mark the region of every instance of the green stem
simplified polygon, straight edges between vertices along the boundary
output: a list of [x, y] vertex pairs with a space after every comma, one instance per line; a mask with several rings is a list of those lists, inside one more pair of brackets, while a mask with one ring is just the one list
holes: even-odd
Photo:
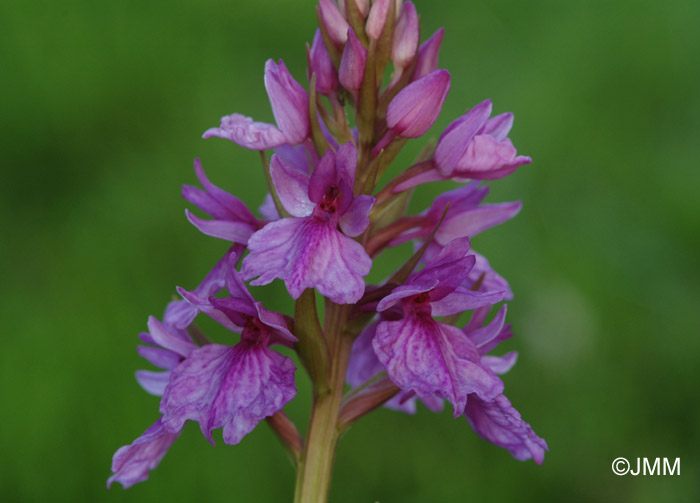
[[345, 378], [352, 343], [352, 339], [341, 332], [348, 315], [348, 307], [329, 303], [326, 313], [327, 324], [326, 331], [331, 352], [330, 388], [324, 392], [314, 391], [314, 396], [311, 416], [304, 453], [299, 463], [295, 496], [295, 503], [327, 503], [335, 454], [335, 450], [340, 434], [338, 423], [340, 408], [342, 402]]

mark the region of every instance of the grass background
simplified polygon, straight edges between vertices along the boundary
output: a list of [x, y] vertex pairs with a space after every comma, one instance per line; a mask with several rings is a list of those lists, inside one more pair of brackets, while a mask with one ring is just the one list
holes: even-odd
[[[358, 422], [340, 444], [331, 496], [333, 502], [601, 501], [700, 501], [699, 350], [700, 164], [700, 92], [700, 3], [690, 0], [655, 2], [641, 0], [438, 2], [417, 1], [425, 37], [441, 26], [447, 28], [440, 63], [452, 73], [452, 87], [434, 134], [469, 107], [490, 96], [496, 113], [515, 112], [513, 139], [520, 152], [533, 156], [533, 164], [492, 185], [490, 201], [522, 200], [525, 208], [516, 219], [473, 240], [475, 245], [510, 282], [516, 296], [508, 310], [516, 337], [504, 347], [520, 351], [520, 363], [504, 378], [508, 397], [551, 447], [543, 466], [517, 462], [508, 453], [479, 439], [464, 421], [422, 410], [414, 417], [382, 410]], [[315, 23], [312, 1], [160, 1], [12, 0], [0, 3], [0, 153], [0, 263], [2, 339], [0, 354], [0, 501], [291, 501], [293, 469], [265, 424], [234, 447], [211, 447], [191, 424], [148, 481], [127, 491], [104, 489], [113, 451], [134, 439], [157, 418], [157, 399], [140, 391], [132, 372], [144, 366], [134, 350], [149, 313], [160, 316], [176, 285], [193, 288], [224, 251], [226, 243], [200, 235], [185, 219], [180, 184], [195, 182], [191, 159], [199, 155], [212, 180], [256, 208], [266, 190], [256, 155], [223, 140], [199, 138], [222, 115], [236, 111], [267, 121], [273, 119], [262, 83], [264, 60], [282, 57], [298, 80], [304, 82], [304, 43], [311, 40]], [[681, 458], [681, 477], [616, 477], [609, 467], [617, 456]], [[309, 402], [308, 382], [298, 372], [299, 397], [288, 407], [291, 416], [304, 425]], [[255, 291], [272, 307], [289, 308], [279, 284]], [[445, 185], [419, 189], [413, 209], [419, 212]]]

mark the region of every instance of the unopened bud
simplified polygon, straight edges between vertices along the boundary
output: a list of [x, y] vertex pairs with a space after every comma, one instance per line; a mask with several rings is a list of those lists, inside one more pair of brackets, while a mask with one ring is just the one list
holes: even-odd
[[329, 0], [319, 0], [320, 15], [327, 33], [330, 38], [336, 46], [341, 47], [347, 41], [347, 32], [349, 25], [341, 12], [335, 4]]
[[339, 70], [339, 79], [342, 86], [349, 91], [356, 92], [360, 89], [362, 85], [367, 57], [368, 52], [350, 27], [347, 35], [348, 39], [343, 52]]
[[394, 34], [391, 59], [395, 66], [399, 68], [404, 68], [409, 66], [417, 52], [419, 39], [419, 25], [418, 16], [414, 5], [410, 1], [404, 3], [401, 13], [398, 19]]
[[337, 90], [338, 84], [338, 75], [326, 48], [324, 44], [320, 30], [317, 28], [309, 54], [309, 67], [308, 76], [310, 80], [312, 74], [316, 74], [316, 89], [320, 94], [329, 95]]

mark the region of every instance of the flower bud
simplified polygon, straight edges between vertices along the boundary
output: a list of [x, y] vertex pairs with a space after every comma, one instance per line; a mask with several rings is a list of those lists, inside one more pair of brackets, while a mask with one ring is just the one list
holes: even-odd
[[375, 0], [370, 10], [366, 25], [366, 32], [371, 39], [378, 40], [384, 28], [390, 7], [393, 0]]
[[302, 142], [309, 134], [310, 129], [308, 95], [304, 89], [290, 74], [282, 60], [277, 64], [271, 59], [266, 62], [264, 82], [271, 104], [274, 116], [280, 129], [290, 144], [294, 145]]
[[397, 22], [394, 33], [391, 59], [395, 66], [399, 68], [404, 68], [410, 65], [417, 51], [419, 39], [419, 24], [417, 12], [413, 3], [409, 1], [404, 3], [402, 10]]
[[448, 71], [441, 69], [432, 72], [413, 82], [400, 91], [388, 106], [386, 119], [388, 127], [393, 134], [406, 138], [416, 138], [421, 136], [435, 123], [450, 87], [450, 75]]
[[368, 52], [356, 36], [352, 28], [348, 28], [348, 39], [343, 52], [339, 70], [339, 79], [342, 86], [349, 91], [356, 92], [360, 89], [364, 78], [364, 71]]
[[329, 0], [319, 0], [319, 8], [321, 19], [328, 35], [336, 46], [341, 47], [347, 41], [347, 32], [349, 25], [341, 12], [335, 4]]
[[440, 48], [444, 34], [444, 28], [440, 28], [427, 40], [421, 45], [417, 53], [415, 69], [412, 76], [412, 80], [415, 80], [437, 69]]
[[329, 95], [337, 90], [338, 84], [338, 76], [329, 54], [324, 44], [320, 30], [317, 28], [309, 54], [309, 63], [308, 76], [310, 80], [312, 74], [316, 74], [316, 89], [320, 94]]

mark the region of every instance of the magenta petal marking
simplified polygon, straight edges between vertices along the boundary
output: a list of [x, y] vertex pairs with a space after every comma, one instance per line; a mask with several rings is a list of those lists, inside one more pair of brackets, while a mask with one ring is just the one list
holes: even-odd
[[493, 398], [503, 391], [503, 382], [489, 370], [479, 364], [480, 356], [472, 342], [457, 328], [436, 322], [432, 318], [418, 317], [409, 317], [395, 322], [382, 322], [378, 325], [373, 344], [377, 357], [385, 367], [390, 378], [402, 389], [415, 391], [419, 397], [426, 397], [434, 394], [453, 403], [455, 418], [463, 413], [468, 393], [476, 393], [488, 400]]
[[124, 489], [128, 488], [137, 483], [148, 479], [149, 471], [156, 468], [172, 444], [180, 436], [180, 431], [169, 432], [164, 429], [160, 418], [131, 444], [118, 449], [113, 457], [111, 470], [114, 474], [107, 481], [108, 489], [115, 481], [121, 483]]
[[203, 138], [218, 137], [227, 139], [245, 148], [253, 150], [263, 150], [277, 147], [287, 143], [287, 139], [281, 130], [271, 124], [266, 123], [256, 122], [251, 118], [237, 113], [231, 115], [222, 117], [220, 127], [216, 128], [210, 128], [203, 134]]
[[222, 427], [225, 444], [236, 444], [263, 419], [282, 409], [295, 395], [294, 377], [295, 367], [291, 360], [261, 345], [240, 343], [233, 347], [211, 344], [198, 348], [179, 366], [173, 371], [170, 384], [166, 390], [160, 406], [163, 417], [163, 423], [169, 431], [178, 431], [187, 419], [197, 421], [205, 437], [214, 444], [211, 431]]
[[465, 411], [465, 416], [474, 430], [484, 439], [508, 450], [515, 459], [522, 460], [533, 459], [538, 465], [544, 461], [544, 453], [548, 448], [546, 442], [534, 433], [529, 424], [522, 420], [520, 413], [513, 408], [509, 400], [504, 395], [499, 395], [492, 401], [486, 401], [476, 396], [470, 396]]

